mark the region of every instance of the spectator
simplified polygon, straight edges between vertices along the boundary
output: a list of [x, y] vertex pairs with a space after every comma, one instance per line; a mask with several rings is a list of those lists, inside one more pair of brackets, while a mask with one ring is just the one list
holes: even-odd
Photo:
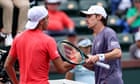
[[129, 50], [130, 54], [130, 56], [134, 59], [140, 59], [140, 32], [137, 32], [135, 35], [135, 43], [131, 45]]
[[[63, 73], [73, 68], [73, 65], [67, 63], [62, 61], [62, 60], [58, 53], [56, 44], [55, 40], [51, 37], [45, 34], [44, 34], [43, 30], [46, 29], [47, 26], [49, 21], [48, 22], [49, 15], [48, 17], [48, 12], [45, 7], [41, 6], [38, 6], [31, 8], [28, 13], [28, 21], [26, 25], [27, 30], [23, 32], [16, 36], [11, 47], [9, 54], [4, 65], [7, 72], [13, 84], [49, 84], [48, 78], [49, 80], [48, 74], [50, 66], [49, 67], [50, 61], [51, 59], [52, 61], [59, 73]], [[18, 83], [18, 79], [17, 81], [15, 70], [13, 66], [15, 63], [17, 58], [20, 68], [20, 79]]]
[[117, 13], [121, 14], [120, 15], [120, 16], [125, 14], [128, 8], [130, 8], [132, 5], [131, 0], [121, 0], [121, 1], [118, 7]]
[[[83, 66], [81, 65], [77, 65], [75, 68], [66, 73], [65, 78], [69, 80], [73, 80], [85, 83], [86, 84], [95, 84], [95, 79], [94, 75], [95, 75], [93, 71], [89, 70]], [[87, 54], [87, 55], [91, 53], [91, 49], [92, 43], [89, 39], [85, 38], [83, 39], [84, 38], [80, 39], [78, 43], [78, 47], [86, 54]]]
[[128, 9], [126, 18], [127, 20], [127, 22], [130, 27], [130, 32], [133, 33], [138, 32], [139, 31], [140, 23], [140, 0], [133, 0], [133, 4], [134, 6], [132, 8]]
[[122, 30], [122, 33], [126, 34], [124, 33], [130, 33], [130, 28], [128, 24], [124, 18], [119, 18], [116, 22], [117, 27], [118, 26], [121, 26]]
[[112, 0], [110, 1], [111, 9], [111, 14], [114, 15], [115, 15], [115, 14], [118, 9], [119, 3], [120, 5], [121, 0]]
[[48, 9], [49, 13], [49, 23], [47, 29], [48, 34], [53, 35], [51, 36], [65, 35], [68, 33], [66, 32], [73, 31], [74, 31], [74, 22], [63, 12], [58, 9], [60, 4], [61, 4], [60, 0], [47, 0], [45, 1], [45, 5]]
[[77, 40], [78, 38], [76, 32], [72, 31], [74, 32], [68, 32], [67, 35], [66, 40], [70, 42], [75, 45], [77, 45]]
[[0, 35], [3, 37], [6, 37], [5, 41], [5, 45], [8, 46], [10, 46], [13, 40], [12, 36], [11, 32], [12, 34], [12, 26], [13, 22], [12, 24], [13, 19], [12, 21], [13, 15], [13, 10], [15, 5], [18, 9], [19, 8], [18, 24], [18, 27], [16, 32], [20, 32], [23, 31], [25, 23], [26, 23], [27, 19], [27, 13], [29, 6], [29, 0], [21, 0], [23, 1], [19, 0], [0, 0], [0, 5], [3, 9], [3, 29]]
[[[132, 4], [131, 5], [131, 0], [113, 0], [110, 2], [114, 3], [118, 3], [118, 5], [116, 4], [114, 5], [113, 3], [112, 6], [114, 9], [113, 11], [112, 9], [112, 14], [114, 14], [120, 17], [118, 19], [116, 22], [116, 25], [121, 27], [122, 29], [121, 28], [123, 34], [124, 33], [129, 33], [130, 32], [130, 28], [127, 22], [125, 17], [124, 17], [128, 8], [130, 8]], [[116, 6], [116, 7], [115, 8], [115, 6]]]

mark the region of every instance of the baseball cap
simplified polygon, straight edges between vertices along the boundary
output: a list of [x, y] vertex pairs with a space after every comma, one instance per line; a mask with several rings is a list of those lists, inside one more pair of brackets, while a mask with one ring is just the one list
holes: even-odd
[[140, 40], [140, 32], [137, 32], [135, 35], [135, 41], [136, 41]]
[[99, 14], [103, 16], [105, 19], [107, 16], [107, 14], [105, 10], [102, 6], [96, 5], [92, 5], [94, 6], [90, 6], [90, 7], [87, 11], [83, 11], [79, 12], [83, 15], [98, 14]]
[[29, 8], [28, 15], [28, 20], [25, 26], [26, 29], [35, 29], [39, 22], [48, 15], [48, 10], [43, 6], [36, 6], [32, 7], [30, 10]]
[[92, 43], [90, 39], [84, 39], [79, 42], [78, 43], [78, 47], [85, 47], [92, 46]]
[[49, 4], [56, 3], [60, 3], [62, 1], [58, 0], [46, 0], [46, 3], [51, 3]]

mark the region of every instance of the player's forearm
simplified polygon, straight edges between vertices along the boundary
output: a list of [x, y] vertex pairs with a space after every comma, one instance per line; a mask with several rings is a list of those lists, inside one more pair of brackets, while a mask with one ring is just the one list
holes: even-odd
[[67, 72], [65, 76], [65, 79], [72, 80], [73, 80], [73, 78], [74, 74], [70, 72]]
[[62, 59], [60, 57], [54, 60], [53, 61], [54, 66], [55, 64], [56, 70], [60, 73], [64, 73], [68, 71], [73, 68], [72, 64], [70, 64], [66, 62], [62, 61]]
[[103, 54], [105, 55], [105, 60], [109, 60], [118, 58], [122, 58], [121, 57], [122, 54], [121, 49], [117, 49], [117, 48], [111, 51], [111, 52]]
[[94, 67], [92, 63], [90, 64], [84, 64], [83, 66], [88, 69], [92, 71], [94, 71]]
[[65, 67], [64, 72], [66, 72], [74, 68], [76, 66], [69, 63], [65, 62], [64, 63], [64, 69]]
[[9, 67], [5, 67], [7, 73], [11, 80], [13, 84], [18, 84], [19, 83], [17, 79], [16, 74], [14, 68], [15, 67], [10, 66]]

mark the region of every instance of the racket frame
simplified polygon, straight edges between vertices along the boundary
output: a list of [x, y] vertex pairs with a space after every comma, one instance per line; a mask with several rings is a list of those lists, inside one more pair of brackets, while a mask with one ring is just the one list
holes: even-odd
[[[58, 51], [60, 55], [63, 59], [69, 63], [76, 65], [81, 65], [85, 63], [84, 59], [85, 61], [85, 58], [88, 58], [88, 56], [84, 54], [81, 50], [71, 43], [65, 40], [58, 42], [58, 48], [57, 46], [58, 50]], [[76, 49], [76, 50], [80, 52], [81, 55], [80, 56], [82, 57], [82, 61], [79, 63], [75, 63], [71, 61], [68, 59], [66, 59], [68, 58], [64, 56], [61, 52], [61, 44], [64, 43], [69, 45]]]

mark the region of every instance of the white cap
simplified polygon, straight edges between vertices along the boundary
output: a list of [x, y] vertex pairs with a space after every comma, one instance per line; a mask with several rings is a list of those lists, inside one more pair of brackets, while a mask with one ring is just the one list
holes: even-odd
[[105, 19], [107, 16], [107, 14], [105, 10], [102, 6], [96, 5], [92, 6], [89, 6], [91, 7], [87, 10], [89, 11], [81, 11], [81, 13], [85, 14], [83, 15], [95, 14], [99, 14], [103, 16]]
[[43, 6], [36, 6], [32, 7], [30, 10], [29, 8], [28, 15], [28, 21], [25, 26], [26, 29], [35, 29], [39, 22], [48, 15], [48, 10]]
[[92, 44], [91, 40], [87, 39], [85, 39], [81, 40], [78, 44], [78, 47], [85, 47], [92, 46]]
[[58, 0], [46, 0], [47, 3], [60, 3], [62, 1]]
[[137, 32], [135, 35], [135, 41], [136, 41], [140, 40], [140, 32]]

